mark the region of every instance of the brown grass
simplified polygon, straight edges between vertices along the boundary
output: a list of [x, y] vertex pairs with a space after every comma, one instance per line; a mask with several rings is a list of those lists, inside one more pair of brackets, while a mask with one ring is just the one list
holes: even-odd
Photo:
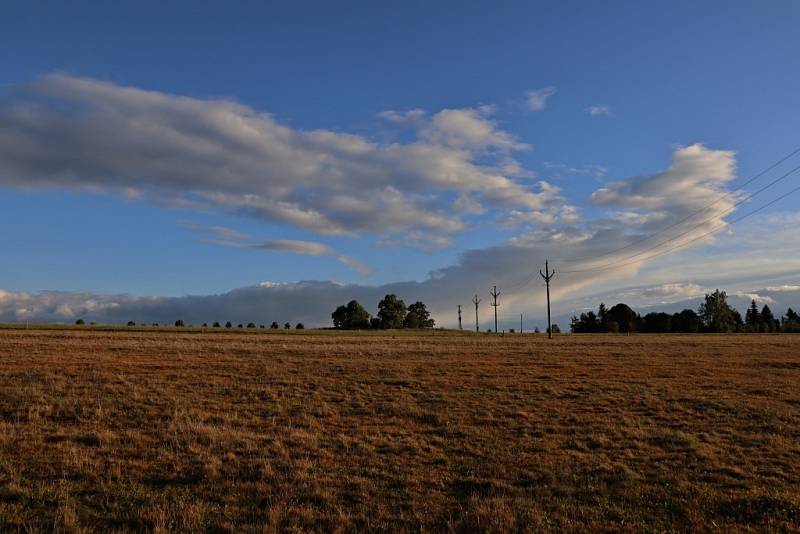
[[0, 531], [216, 531], [229, 532], [318, 531], [649, 531], [742, 530], [799, 531], [800, 518], [800, 337], [788, 335], [716, 336], [563, 336], [548, 342], [544, 336], [393, 334], [267, 333], [263, 334], [1, 330], [0, 335]]

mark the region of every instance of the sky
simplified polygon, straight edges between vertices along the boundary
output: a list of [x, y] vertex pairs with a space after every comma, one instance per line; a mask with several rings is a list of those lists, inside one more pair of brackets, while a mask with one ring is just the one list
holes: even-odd
[[794, 1], [748, 2], [465, 2], [172, 2], [58, 3], [5, 1], [0, 33], [0, 321], [72, 321], [79, 317], [101, 321], [298, 321], [325, 326], [335, 305], [358, 297], [372, 313], [382, 295], [395, 291], [408, 302], [425, 300], [440, 325], [454, 326], [456, 306], [481, 297], [482, 329], [490, 325], [489, 288], [496, 284], [501, 292], [499, 313], [505, 327], [543, 325], [543, 288], [537, 272], [549, 258], [555, 268], [554, 308], [560, 320], [605, 300], [641, 307], [689, 305], [718, 286], [745, 304], [752, 298], [779, 308], [800, 307], [800, 191], [800, 172], [780, 178], [800, 164], [798, 153], [749, 183], [750, 179], [800, 147], [800, 70], [797, 66], [800, 36], [792, 24], [800, 8]]

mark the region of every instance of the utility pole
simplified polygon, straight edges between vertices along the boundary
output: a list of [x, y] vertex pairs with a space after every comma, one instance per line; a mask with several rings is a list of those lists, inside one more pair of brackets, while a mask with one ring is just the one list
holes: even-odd
[[457, 305], [458, 309], [458, 318], [459, 330], [462, 330], [462, 307], [459, 303], [459, 305]]
[[555, 269], [551, 272], [549, 269], [548, 260], [546, 260], [545, 267], [545, 274], [539, 269], [539, 273], [546, 282], [547, 292], [547, 309], [548, 323], [547, 330], [549, 339], [552, 339], [552, 323], [551, 318], [550, 295], [549, 286], [551, 280], [555, 274]]
[[476, 294], [472, 300], [475, 306], [475, 314], [476, 328], [476, 332], [480, 331], [479, 325], [478, 310], [478, 306], [481, 301]]
[[493, 298], [492, 306], [494, 307], [495, 332], [498, 333], [498, 329], [497, 308], [499, 305], [497, 301], [497, 297], [501, 294], [497, 290], [496, 284], [490, 292], [490, 294]]
[[523, 314], [520, 314], [520, 329], [519, 331], [521, 335], [523, 332]]

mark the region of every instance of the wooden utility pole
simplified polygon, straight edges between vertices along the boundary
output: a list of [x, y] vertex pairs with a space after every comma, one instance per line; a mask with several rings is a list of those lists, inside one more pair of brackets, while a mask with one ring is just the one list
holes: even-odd
[[499, 333], [498, 332], [497, 306], [498, 308], [499, 304], [497, 301], [497, 297], [501, 294], [497, 290], [496, 284], [490, 292], [490, 294], [493, 298], [492, 306], [494, 307], [494, 315], [495, 329], [495, 333]]
[[549, 269], [548, 260], [546, 260], [545, 267], [545, 274], [539, 269], [539, 273], [546, 282], [547, 291], [547, 309], [548, 323], [547, 330], [549, 339], [552, 339], [552, 323], [551, 318], [550, 295], [549, 286], [551, 280], [555, 274], [555, 269], [551, 272]]
[[472, 300], [475, 306], [475, 314], [476, 328], [476, 332], [480, 331], [479, 325], [478, 310], [478, 306], [481, 301], [476, 294]]
[[519, 331], [521, 335], [523, 332], [523, 314], [520, 314], [520, 329]]
[[462, 307], [459, 303], [459, 305], [457, 305], [458, 309], [458, 318], [459, 330], [462, 330]]

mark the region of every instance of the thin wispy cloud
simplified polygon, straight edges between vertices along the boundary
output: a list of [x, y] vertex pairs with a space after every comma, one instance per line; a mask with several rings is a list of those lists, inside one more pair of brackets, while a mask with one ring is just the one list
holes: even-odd
[[547, 107], [548, 101], [557, 92], [556, 87], [550, 86], [536, 90], [526, 92], [526, 106], [532, 111], [536, 112], [544, 110]]
[[593, 117], [613, 117], [613, 113], [608, 105], [593, 105], [586, 108], [586, 112]]

